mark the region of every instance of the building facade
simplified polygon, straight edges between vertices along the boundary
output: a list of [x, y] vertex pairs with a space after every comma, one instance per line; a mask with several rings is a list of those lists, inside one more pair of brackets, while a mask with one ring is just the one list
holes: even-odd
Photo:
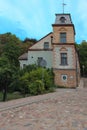
[[70, 14], [56, 14], [56, 17], [55, 22], [56, 23], [52, 24], [53, 30], [54, 31], [50, 33], [41, 39], [35, 44], [29, 48], [28, 53], [26, 53], [19, 57], [20, 65], [22, 69], [23, 67], [23, 66], [31, 64], [37, 64], [42, 66], [44, 64], [45, 67], [49, 68], [53, 68], [53, 69], [55, 76], [55, 84], [61, 86], [72, 87], [76, 87], [79, 85], [80, 77], [80, 68], [78, 54], [75, 45], [75, 30], [74, 25], [72, 22]]

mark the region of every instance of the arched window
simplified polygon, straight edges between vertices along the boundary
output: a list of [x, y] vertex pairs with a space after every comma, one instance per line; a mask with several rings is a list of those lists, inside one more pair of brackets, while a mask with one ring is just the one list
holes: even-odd
[[60, 19], [61, 23], [65, 23], [65, 19], [66, 21], [65, 17], [61, 17]]

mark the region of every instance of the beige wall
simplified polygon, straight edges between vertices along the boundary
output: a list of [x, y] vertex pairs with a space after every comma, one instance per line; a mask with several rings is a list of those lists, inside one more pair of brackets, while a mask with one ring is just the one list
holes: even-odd
[[[74, 45], [54, 45], [53, 54], [53, 68], [64, 69], [75, 69], [76, 67], [76, 62], [75, 53], [75, 49]], [[60, 54], [63, 53], [67, 53], [67, 58], [68, 64], [65, 66], [61, 66], [60, 62], [61, 64], [61, 59]], [[65, 48], [63, 51], [62, 48]]]
[[[54, 70], [55, 78], [55, 84], [58, 85], [68, 87], [76, 87], [76, 71], [74, 70]], [[67, 80], [65, 81], [62, 80], [62, 75], [67, 75]]]
[[[53, 56], [53, 65], [55, 77], [55, 84], [57, 85], [71, 87], [77, 87], [75, 86], [79, 85], [80, 79], [80, 70], [79, 61], [77, 53], [75, 49], [75, 46], [73, 45], [54, 45], [53, 54], [54, 58]], [[68, 60], [68, 64], [65, 66], [61, 66], [60, 63], [60, 54], [61, 52], [65, 53], [63, 52], [67, 53]], [[67, 75], [67, 80], [66, 82], [61, 79], [62, 74], [63, 75]]]
[[44, 38], [37, 42], [36, 44], [29, 48], [30, 49], [44, 49], [44, 42], [49, 42], [49, 48], [52, 49], [51, 40], [51, 38], [52, 34], [47, 35], [45, 38]]
[[28, 64], [37, 64], [37, 61], [38, 57], [43, 57], [43, 59], [47, 62], [47, 66], [45, 67], [50, 68], [52, 68], [53, 56], [53, 51], [46, 51], [42, 50], [44, 51], [29, 51], [28, 54]]
[[56, 26], [53, 27], [53, 33], [54, 31], [53, 35], [54, 39], [53, 38], [53, 43], [60, 43], [60, 33], [62, 32], [66, 32], [67, 34], [67, 41], [65, 42], [70, 43], [74, 43], [75, 42], [74, 33], [73, 26], [67, 26], [69, 27], [65, 26], [62, 27]]

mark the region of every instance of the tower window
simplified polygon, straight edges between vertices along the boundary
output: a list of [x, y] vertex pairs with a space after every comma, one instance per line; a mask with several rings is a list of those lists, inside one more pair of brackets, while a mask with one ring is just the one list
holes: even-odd
[[44, 49], [49, 49], [49, 42], [44, 42]]
[[60, 33], [60, 43], [66, 43], [66, 33]]
[[61, 53], [61, 65], [67, 65], [67, 53]]
[[65, 23], [65, 19], [66, 21], [65, 17], [61, 17], [60, 19], [61, 23]]

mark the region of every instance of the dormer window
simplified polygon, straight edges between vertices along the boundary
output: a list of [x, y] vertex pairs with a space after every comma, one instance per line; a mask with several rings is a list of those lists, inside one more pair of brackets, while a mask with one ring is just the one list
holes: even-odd
[[44, 42], [44, 49], [49, 49], [49, 42]]
[[65, 19], [66, 21], [65, 17], [61, 17], [60, 19], [61, 23], [65, 23]]

